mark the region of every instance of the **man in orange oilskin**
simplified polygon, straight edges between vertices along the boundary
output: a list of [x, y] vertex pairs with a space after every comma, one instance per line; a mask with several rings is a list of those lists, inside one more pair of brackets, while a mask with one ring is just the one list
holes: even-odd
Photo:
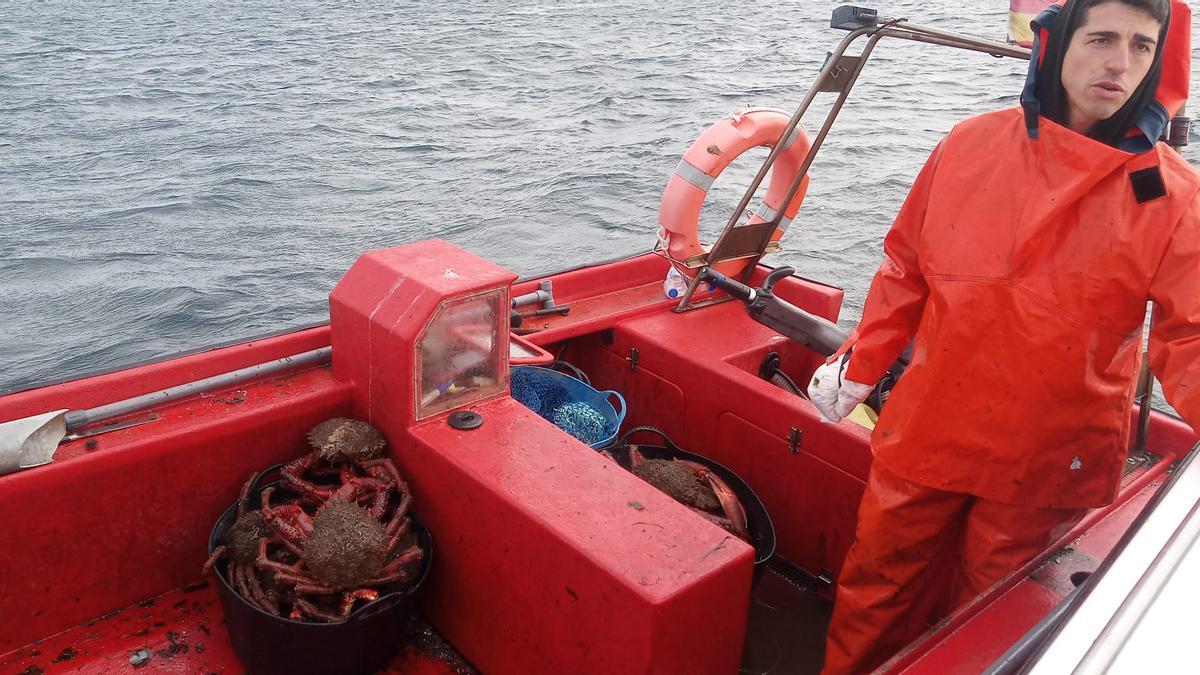
[[931, 561], [949, 546], [959, 565], [952, 606], [964, 603], [1050, 545], [1091, 509], [1114, 500], [1124, 459], [1147, 299], [1156, 301], [1149, 362], [1171, 404], [1195, 430], [1200, 424], [1200, 175], [1159, 140], [1167, 121], [1187, 97], [1190, 11], [1180, 0], [1070, 0], [1038, 16], [1029, 77], [1018, 108], [987, 114], [959, 123], [931, 154], [885, 240], [885, 258], [871, 285], [861, 322], [839, 353], [817, 371], [808, 390], [812, 401], [829, 421], [839, 420], [861, 401], [911, 340], [914, 347], [911, 364], [890, 395], [870, 441], [875, 455], [860, 510], [855, 540], [841, 571], [827, 645], [825, 673], [859, 673], [873, 670], [927, 628], [931, 595], [944, 585], [928, 578]]

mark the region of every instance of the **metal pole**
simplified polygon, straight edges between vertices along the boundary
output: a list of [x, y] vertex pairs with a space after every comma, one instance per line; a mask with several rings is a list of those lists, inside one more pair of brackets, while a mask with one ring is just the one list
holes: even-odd
[[[1149, 352], [1147, 347], [1142, 353], [1142, 358], [1135, 398], [1139, 405], [1139, 415], [1135, 442], [1129, 453], [1130, 464], [1139, 464], [1147, 460], [1148, 430], [1152, 406], [1151, 402], [1154, 378], [1149, 366]], [[1150, 317], [1148, 322], [1147, 335], [1153, 328], [1153, 303], [1151, 303]]]
[[[1144, 462], [1148, 456], [1148, 435], [1152, 402], [1154, 378], [1149, 366], [1149, 351], [1148, 347], [1143, 351], [1141, 367], [1135, 398], [1139, 403], [1139, 416], [1135, 441], [1128, 457], [1132, 463]], [[1186, 106], [1182, 106], [1172, 121], [1168, 137], [1168, 144], [1177, 152], [1182, 153], [1182, 148], [1188, 144], [1188, 133], [1191, 121], [1185, 116]], [[1147, 329], [1147, 336], [1153, 329], [1154, 302], [1150, 301], [1150, 317]]]
[[[876, 29], [872, 27], [855, 30], [842, 39], [822, 68], [813, 84], [793, 115], [781, 135], [781, 139], [788, 139], [820, 90], [821, 84], [834, 71], [842, 55], [852, 42], [862, 35], [872, 32]], [[735, 226], [778, 156], [784, 149], [784, 143], [776, 142], [727, 222], [725, 227], [712, 248], [717, 248], [729, 231]], [[810, 149], [806, 161], [809, 165], [819, 144]]]
[[[868, 40], [859, 56], [857, 67], [849, 74], [849, 78], [827, 115], [810, 148], [791, 183], [772, 222], [777, 227], [786, 210], [786, 206], [790, 204], [813, 162], [816, 154], [822, 145], [849, 95], [851, 90], [878, 40], [888, 33], [884, 31], [877, 31]], [[743, 272], [741, 281], [747, 281], [762, 254], [748, 265]], [[790, 134], [794, 125], [790, 124], [786, 133]]]
[[331, 347], [324, 347], [314, 350], [255, 365], [151, 393], [84, 410], [68, 412], [65, 419], [67, 431], [73, 431], [98, 420], [115, 417], [203, 392], [231, 386], [281, 372], [329, 362], [331, 355]]

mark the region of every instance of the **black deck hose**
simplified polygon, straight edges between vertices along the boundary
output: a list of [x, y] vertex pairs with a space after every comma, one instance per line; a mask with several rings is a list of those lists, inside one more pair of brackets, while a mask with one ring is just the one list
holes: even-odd
[[797, 384], [787, 375], [782, 370], [778, 370], [768, 379], [771, 383], [798, 396], [806, 399], [808, 398], [805, 392], [799, 388]]

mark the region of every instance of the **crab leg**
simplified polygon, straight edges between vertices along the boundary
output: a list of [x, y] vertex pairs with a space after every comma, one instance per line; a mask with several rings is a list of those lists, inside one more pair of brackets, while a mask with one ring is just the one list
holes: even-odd
[[377, 576], [365, 582], [363, 586], [377, 586], [400, 581], [404, 581], [407, 577], [402, 568], [408, 564], [420, 560], [424, 553], [418, 546], [414, 545], [386, 564], [379, 572]]
[[243, 565], [236, 562], [230, 566], [230, 573], [233, 577], [235, 582], [235, 588], [242, 597], [248, 600], [252, 599], [253, 595], [246, 577]]
[[259, 594], [255, 593], [254, 587], [252, 579], [256, 580], [253, 570], [246, 565], [234, 562], [230, 567], [229, 573], [237, 592], [249, 603], [260, 608], [265, 609], [262, 604], [258, 599], [261, 594], [261, 588], [259, 588]]
[[276, 582], [293, 584], [294, 588], [297, 592], [324, 595], [335, 593], [335, 589], [320, 585], [313, 579], [306, 575], [276, 573]]
[[320, 461], [319, 454], [314, 452], [292, 461], [281, 470], [281, 475], [283, 482], [296, 491], [321, 501], [325, 499], [334, 491], [329, 488], [320, 488], [303, 478], [304, 473], [318, 465]]
[[[371, 497], [374, 502], [371, 508], [380, 507], [379, 513], [372, 513], [373, 517], [378, 518], [382, 515], [382, 511], [386, 506], [389, 496], [388, 491], [391, 486], [390, 482], [384, 479], [369, 477], [353, 477], [330, 496], [328, 502], [337, 499], [349, 502], [358, 502], [365, 496]], [[382, 497], [382, 501], [378, 498]]]
[[377, 577], [368, 581], [365, 585], [376, 586], [380, 586], [393, 583], [404, 582], [407, 580], [408, 576], [403, 570], [398, 570], [393, 573]]
[[400, 538], [407, 534], [411, 527], [412, 519], [406, 515], [406, 516], [394, 518], [387, 526], [386, 531], [389, 537]]
[[405, 515], [407, 514], [412, 502], [412, 497], [411, 493], [405, 492], [401, 495], [401, 499], [396, 509], [396, 514]]
[[240, 490], [238, 501], [238, 509], [237, 514], [239, 517], [244, 515], [246, 507], [246, 500], [251, 486], [259, 474], [256, 472], [252, 472], [247, 480], [243, 485]]
[[[387, 546], [386, 553], [389, 557], [396, 551], [399, 546], [404, 535], [404, 532], [390, 538]], [[407, 524], [402, 530], [407, 530]], [[405, 523], [410, 522], [406, 518]], [[416, 546], [411, 547], [416, 549]]]
[[306, 615], [328, 622], [338, 622], [343, 621], [341, 617], [325, 612], [320, 609], [315, 605], [304, 598], [296, 598], [293, 609], [289, 617], [298, 621]]
[[298, 583], [293, 587], [297, 593], [302, 593], [314, 595], [332, 595], [337, 593], [337, 590], [328, 586], [319, 584], [310, 579], [306, 582]]
[[302, 562], [298, 562], [294, 565], [290, 565], [270, 559], [267, 548], [268, 545], [271, 540], [263, 537], [260, 541], [259, 554], [255, 562], [255, 566], [259, 569], [265, 571], [273, 571], [279, 578], [279, 575], [303, 575], [301, 568]]
[[395, 487], [401, 492], [408, 493], [408, 487], [405, 481], [401, 477], [397, 468], [391, 458], [384, 458], [366, 461], [360, 464], [371, 476], [385, 480], [390, 480]]
[[340, 611], [341, 619], [345, 619], [349, 617], [356, 599], [361, 599], [371, 601], [378, 599], [379, 595], [377, 591], [364, 588], [345, 593], [343, 597]]
[[395, 568], [407, 564], [421, 560], [425, 552], [418, 546], [414, 544], [386, 564], [383, 569], [385, 571], [391, 568]]
[[210, 571], [215, 563], [224, 555], [227, 549], [225, 545], [219, 545], [214, 550], [202, 568], [202, 575], [207, 575]]
[[291, 461], [280, 470], [280, 475], [288, 486], [297, 492], [319, 502], [325, 500], [335, 491], [331, 488], [320, 488], [304, 479], [304, 473], [311, 470], [318, 474], [317, 468], [320, 463], [320, 455], [314, 452]]
[[278, 534], [280, 539], [285, 546], [299, 557], [303, 555], [300, 545], [312, 531], [313, 525], [312, 519], [297, 504], [286, 504], [276, 507], [270, 506], [270, 496], [275, 488], [268, 488], [262, 492], [262, 504], [261, 513], [265, 523]]
[[[412, 499], [407, 483], [403, 479], [393, 461], [389, 457], [360, 463], [361, 465], [370, 475], [379, 480], [385, 481], [401, 495], [401, 501], [396, 510], [396, 514], [402, 515], [406, 513]], [[369, 510], [375, 518], [381, 518], [386, 510], [389, 492], [385, 489], [381, 494], [376, 494], [376, 501]]]
[[251, 592], [251, 600], [256, 602], [259, 607], [275, 615], [280, 615], [280, 610], [278, 604], [268, 594], [263, 588], [257, 574], [252, 566], [248, 564], [239, 564], [243, 569], [243, 574], [246, 578]]

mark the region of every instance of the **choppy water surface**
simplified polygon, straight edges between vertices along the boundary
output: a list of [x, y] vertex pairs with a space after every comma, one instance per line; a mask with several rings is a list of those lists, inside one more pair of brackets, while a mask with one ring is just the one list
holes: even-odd
[[[797, 104], [840, 34], [827, 28], [832, 3], [639, 2], [630, 0], [572, 3], [409, 2], [371, 6], [339, 2], [57, 2], [7, 4], [0, 25], [0, 353], [0, 390], [327, 318], [326, 294], [360, 252], [438, 236], [527, 275], [645, 250], [652, 243], [660, 194], [681, 153], [710, 122], [746, 104], [787, 107]], [[958, 118], [1015, 103], [1025, 63], [912, 43], [883, 42], [813, 168], [810, 194], [776, 261], [848, 289], [846, 322], [856, 320], [886, 230], [926, 154]], [[993, 38], [1004, 38], [1008, 2], [902, 2], [877, 6], [883, 14]], [[703, 218], [710, 233], [723, 223], [756, 166], [745, 161], [719, 179]], [[815, 127], [831, 99], [825, 95], [806, 119]]]

